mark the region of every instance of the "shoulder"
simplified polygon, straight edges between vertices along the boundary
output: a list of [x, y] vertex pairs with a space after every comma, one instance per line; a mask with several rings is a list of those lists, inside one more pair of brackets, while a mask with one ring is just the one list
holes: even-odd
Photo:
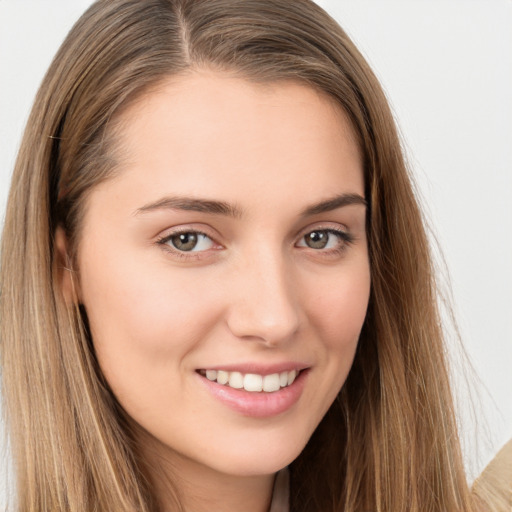
[[472, 492], [478, 502], [481, 506], [483, 512], [512, 512], [512, 440], [510, 440], [500, 451], [484, 470], [480, 476], [476, 479], [473, 485]]

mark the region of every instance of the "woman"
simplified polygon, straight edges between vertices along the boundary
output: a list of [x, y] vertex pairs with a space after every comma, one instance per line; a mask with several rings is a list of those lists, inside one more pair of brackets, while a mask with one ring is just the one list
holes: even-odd
[[37, 97], [16, 165], [3, 235], [1, 293], [3, 389], [17, 476], [18, 510], [266, 510], [283, 499], [276, 490], [271, 506], [275, 474], [289, 466], [290, 510], [473, 510], [460, 455], [437, 308], [435, 284], [422, 219], [412, 190], [389, 107], [375, 77], [344, 32], [314, 3], [268, 0], [148, 1], [108, 0], [95, 3], [78, 22], [58, 52]]

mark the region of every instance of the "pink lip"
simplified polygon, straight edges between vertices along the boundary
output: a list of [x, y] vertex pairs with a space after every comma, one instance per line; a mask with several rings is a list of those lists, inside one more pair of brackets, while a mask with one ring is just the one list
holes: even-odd
[[[235, 389], [226, 385], [222, 385], [208, 379], [197, 373], [198, 377], [212, 395], [221, 402], [233, 410], [245, 416], [256, 418], [262, 418], [275, 416], [289, 410], [301, 397], [309, 371], [307, 369], [302, 371], [293, 383], [289, 386], [283, 388], [278, 391], [270, 393], [260, 392], [249, 392], [242, 389]], [[241, 373], [256, 373], [263, 374], [255, 370], [243, 372], [238, 365], [234, 371], [241, 371]], [[279, 371], [266, 371], [263, 375], [280, 372]], [[227, 370], [228, 367], [222, 367]], [[284, 369], [280, 371], [288, 371]]]

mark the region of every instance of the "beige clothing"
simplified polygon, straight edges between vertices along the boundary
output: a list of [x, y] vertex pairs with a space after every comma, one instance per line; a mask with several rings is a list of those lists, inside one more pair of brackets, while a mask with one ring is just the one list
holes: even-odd
[[481, 508], [482, 512], [512, 512], [512, 440], [510, 440], [500, 451], [484, 470], [480, 476], [474, 481], [472, 492], [481, 504]]

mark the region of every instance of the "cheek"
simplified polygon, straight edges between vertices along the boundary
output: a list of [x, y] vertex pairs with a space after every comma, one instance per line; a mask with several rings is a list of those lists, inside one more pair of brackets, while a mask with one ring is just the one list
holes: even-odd
[[323, 282], [322, 290], [310, 294], [309, 307], [309, 317], [311, 322], [322, 334], [322, 338], [329, 349], [334, 351], [355, 350], [361, 329], [366, 315], [370, 291], [370, 276], [368, 264], [363, 260], [357, 265], [348, 267], [338, 274]]
[[[166, 332], [174, 326], [177, 334], [197, 324], [197, 311], [201, 304], [201, 295], [190, 281], [190, 277], [186, 273], [170, 272], [161, 265], [157, 266], [135, 254], [128, 258], [117, 258], [109, 264], [109, 260], [103, 259], [99, 265], [91, 258], [81, 266], [81, 279], [82, 299], [89, 315], [92, 325], [96, 327], [98, 338], [112, 337], [116, 338], [118, 333], [125, 332], [129, 339], [151, 338], [151, 334], [165, 327]], [[158, 335], [154, 341], [161, 340]]]
[[120, 258], [110, 264], [103, 258], [101, 265], [94, 265], [91, 259], [81, 267], [82, 299], [88, 316], [94, 348], [104, 375], [116, 394], [123, 394], [122, 387], [147, 386], [148, 375], [155, 379], [164, 381], [171, 374], [180, 376], [184, 357], [204, 339], [217, 318], [216, 301], [207, 294], [198, 293], [186, 272], [165, 275], [161, 268], [146, 262], [138, 262], [136, 256], [129, 258]]
[[366, 315], [370, 292], [370, 278], [369, 265], [363, 257], [356, 265], [348, 265], [336, 275], [331, 277], [328, 284], [324, 281], [323, 292], [312, 294], [309, 304], [309, 318], [313, 328], [319, 333], [318, 337], [321, 341], [321, 349], [322, 371], [326, 386], [324, 393], [323, 410], [324, 414], [344, 384], [352, 366], [362, 328]]

